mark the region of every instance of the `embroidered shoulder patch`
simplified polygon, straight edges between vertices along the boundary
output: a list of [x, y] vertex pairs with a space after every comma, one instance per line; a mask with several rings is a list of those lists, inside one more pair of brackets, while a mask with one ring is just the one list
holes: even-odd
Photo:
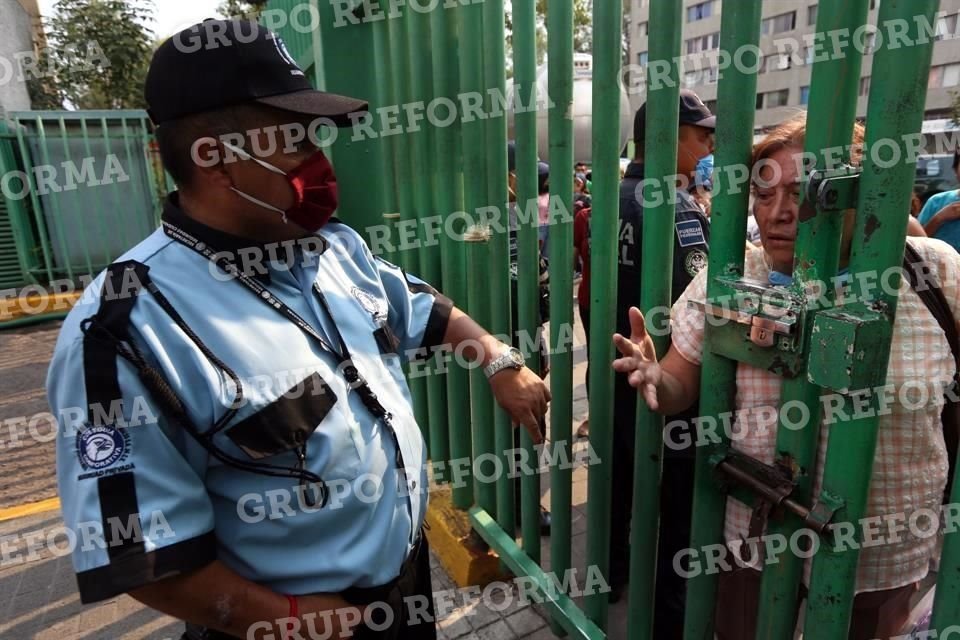
[[687, 247], [706, 243], [704, 230], [700, 221], [695, 219], [678, 221], [675, 226], [679, 243], [681, 247]]

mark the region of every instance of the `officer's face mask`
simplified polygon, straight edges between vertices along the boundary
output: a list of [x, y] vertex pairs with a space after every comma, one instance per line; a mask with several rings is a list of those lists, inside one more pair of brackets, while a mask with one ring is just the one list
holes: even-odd
[[289, 173], [271, 164], [254, 157], [242, 149], [224, 141], [223, 144], [243, 158], [250, 159], [270, 171], [285, 176], [295, 195], [295, 203], [285, 211], [258, 199], [232, 186], [231, 189], [240, 196], [262, 207], [280, 214], [284, 222], [292, 222], [310, 233], [315, 232], [329, 221], [338, 205], [338, 190], [335, 175], [329, 162], [321, 150], [317, 151]]
[[708, 189], [712, 189], [712, 178], [714, 166], [714, 158], [713, 154], [709, 154], [698, 161], [696, 168], [695, 178], [697, 186]]

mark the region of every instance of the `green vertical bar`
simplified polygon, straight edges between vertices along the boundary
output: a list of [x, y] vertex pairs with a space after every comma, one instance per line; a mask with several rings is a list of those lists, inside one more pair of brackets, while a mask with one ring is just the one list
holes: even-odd
[[[153, 215], [152, 199], [148, 196], [144, 196], [141, 192], [142, 191], [140, 181], [135, 178], [135, 166], [129, 131], [126, 116], [120, 116], [124, 150], [126, 156], [128, 176], [131, 176], [131, 180], [133, 189], [138, 205], [142, 204], [149, 207], [149, 215]], [[134, 242], [138, 242], [142, 238], [136, 237]]]
[[[310, 3], [319, 12], [319, 28], [310, 33], [318, 89], [369, 100], [377, 95], [375, 68], [379, 65], [391, 65], [404, 80], [404, 85], [409, 82], [409, 60], [376, 59], [373, 31], [381, 22], [404, 23], [406, 18], [395, 18], [394, 7], [403, 7], [403, 3], [379, 3], [381, 12], [390, 16], [378, 21], [368, 8], [368, 3], [318, 1]], [[381, 187], [371, 186], [370, 169], [381, 165], [380, 154], [387, 152], [381, 145], [382, 131], [377, 127], [378, 137], [365, 135], [360, 130], [344, 129], [333, 144], [324, 150], [332, 155], [337, 175], [341, 211], [349, 212], [348, 224], [362, 231], [380, 223], [383, 208]], [[307, 38], [298, 35], [292, 38], [306, 49]], [[417, 218], [404, 212], [404, 221]], [[344, 52], [349, 52], [349, 63], [345, 63]], [[290, 2], [290, 7], [306, 4]], [[402, 67], [406, 72], [402, 75], [398, 73]], [[420, 269], [410, 269], [415, 273]], [[403, 122], [402, 112], [399, 121]]]
[[15, 125], [19, 149], [26, 173], [34, 219], [37, 224], [47, 281], [54, 280], [53, 256], [50, 244], [49, 232], [37, 192], [36, 176], [33, 170], [36, 163], [26, 143], [24, 133], [26, 127], [17, 120]]
[[[79, 227], [79, 242], [83, 252], [85, 262], [87, 269], [86, 273], [90, 275], [95, 274], [90, 255], [90, 249], [87, 239], [87, 231], [86, 226], [81, 224]], [[69, 146], [68, 135], [63, 117], [61, 116], [58, 121], [63, 153], [65, 161], [72, 161], [73, 159]]]
[[[35, 246], [29, 223], [27, 209], [22, 200], [7, 198], [5, 201], [14, 238], [14, 242], [20, 268], [25, 278], [32, 279], [31, 273], [37, 267], [38, 263], [31, 250]], [[0, 120], [0, 177], [12, 172], [22, 170], [16, 161], [13, 144], [14, 135], [10, 130], [6, 122]], [[29, 182], [25, 185], [29, 188]]]
[[[407, 35], [406, 20], [399, 17], [392, 17], [386, 20], [389, 30], [389, 42], [395, 78], [394, 93], [395, 105], [401, 105], [411, 101], [410, 76], [410, 60], [407, 45]], [[418, 219], [418, 214], [414, 197], [411, 163], [411, 147], [408, 133], [405, 127], [401, 127], [401, 133], [394, 136], [393, 146], [401, 217], [401, 222]], [[408, 376], [414, 407], [414, 412], [425, 441], [429, 443], [429, 429], [428, 400], [426, 382], [424, 376]], [[400, 246], [398, 258], [403, 267], [412, 272], [419, 270], [419, 258], [409, 247]]]
[[[153, 217], [152, 220], [152, 226], [158, 226], [160, 223], [160, 218], [162, 210], [162, 197], [157, 187], [156, 178], [154, 171], [154, 167], [150, 153], [150, 138], [148, 132], [148, 119], [142, 116], [139, 120], [139, 128], [141, 136], [141, 143], [143, 146], [143, 159], [146, 172], [149, 195], [149, 200], [152, 206]], [[85, 132], [85, 119], [81, 121]]]
[[[749, 192], [748, 185], [733, 185], [719, 177], [732, 175], [723, 169], [749, 166], [752, 153], [757, 78], [747, 65], [732, 65], [724, 71], [718, 87], [718, 120], [716, 134], [716, 165], [711, 217], [711, 247], [708, 264], [707, 298], [717, 296], [725, 291], [717, 284], [716, 276], [743, 277], [746, 219], [743, 212], [748, 210]], [[698, 447], [696, 451], [695, 483], [690, 546], [695, 550], [723, 542], [726, 497], [716, 486], [710, 459], [713, 447]], [[714, 326], [706, 322], [701, 370], [700, 415], [717, 418], [734, 410], [736, 362], [713, 354]], [[684, 630], [684, 640], [699, 640], [712, 637], [717, 575], [702, 572], [688, 580]], [[741, 0], [723, 5], [720, 46], [722, 51], [732, 53], [742, 46], [757, 45], [761, 23], [762, 0]]]
[[[378, 183], [382, 191], [382, 204], [384, 214], [398, 212], [398, 200], [394, 140], [394, 136], [385, 136], [379, 139], [379, 143], [382, 147], [380, 155], [382, 178]], [[379, 64], [374, 67], [376, 93], [370, 106], [371, 112], [388, 105], [396, 104], [393, 67], [387, 64]], [[386, 61], [391, 59], [391, 51], [390, 32], [386, 21], [378, 21], [373, 26], [374, 59]], [[395, 256], [392, 262], [399, 262], [395, 249], [386, 248]], [[391, 234], [387, 237], [393, 242], [398, 237]]]
[[[960, 533], [954, 526], [952, 531], [945, 532], [941, 556], [941, 560], [935, 595], [933, 615], [930, 628], [942, 630], [960, 621]], [[960, 474], [955, 473], [950, 502], [953, 505], [960, 504]], [[954, 459], [953, 464], [959, 464], [960, 460]]]
[[[904, 134], [921, 130], [933, 42], [920, 36], [918, 20], [924, 17], [931, 24], [939, 3], [935, 0], [885, 0], [880, 7], [878, 24], [908, 24], [908, 41], [917, 43], [892, 50], [885, 46], [875, 53], [874, 68], [888, 70], [883, 80], [872, 84], [868, 103], [866, 149], [878, 148], [879, 140], [896, 146], [900, 158], [908, 159], [910, 154]], [[888, 215], [888, 211], [907, 210], [914, 178], [915, 165], [908, 160], [898, 162], [893, 166], [878, 166], [874, 154], [865, 154], [859, 186], [856, 223], [851, 253], [850, 272], [871, 271], [877, 273], [900, 265], [903, 258], [907, 218]], [[873, 418], [856, 419], [831, 428], [823, 476], [823, 495], [843, 496], [844, 503], [835, 516], [835, 522], [859, 523], [865, 517], [879, 426], [878, 412], [872, 411]], [[840, 640], [846, 638], [851, 616], [860, 546], [854, 544], [840, 552], [830, 543], [822, 544], [814, 560], [804, 630], [816, 630], [817, 637]], [[891, 334], [897, 306], [899, 280], [880, 292], [865, 290], [861, 278], [852, 278], [852, 300], [876, 300], [879, 305], [869, 307], [884, 309], [887, 335], [880, 361], [888, 362]], [[886, 369], [879, 371], [870, 386], [875, 389], [885, 384]], [[944, 625], [960, 620], [941, 617]], [[853, 409], [852, 399], [847, 397], [846, 410]], [[868, 309], [865, 303], [854, 308], [862, 311]]]
[[[86, 157], [94, 157], [90, 141], [86, 118], [82, 118], [80, 121], [82, 140], [83, 138], [84, 152]], [[98, 215], [94, 216], [99, 238], [104, 239], [108, 237], [107, 233], [104, 227], [104, 216]], [[108, 210], [103, 198], [103, 189], [96, 189], [96, 200], [98, 207], [98, 211], [103, 212]]]
[[[407, 22], [407, 43], [411, 74], [410, 84], [413, 100], [428, 103], [432, 97], [432, 49], [422, 46], [431, 39], [429, 15], [421, 11], [407, 11], [404, 18]], [[413, 164], [419, 171], [418, 179], [414, 181], [414, 200], [420, 220], [437, 215], [434, 185], [436, 157], [432, 151], [433, 127], [426, 117], [410, 135]], [[430, 457], [435, 463], [449, 458], [449, 436], [447, 420], [447, 397], [445, 380], [437, 370], [437, 359], [435, 355], [428, 362], [427, 370], [431, 372], [426, 377], [428, 405], [430, 444]], [[442, 281], [439, 246], [438, 241], [432, 241], [424, 231], [423, 225], [418, 225], [418, 236], [420, 240], [418, 272], [427, 282], [442, 290]], [[433, 10], [444, 11], [442, 7]]]
[[[485, 153], [485, 128], [483, 119], [461, 120], [461, 141], [463, 169], [463, 209], [471, 216], [487, 202], [487, 191]], [[459, 69], [460, 93], [483, 93], [483, 46], [482, 35], [483, 13], [481, 5], [475, 3], [457, 8], [459, 23], [460, 45]], [[491, 433], [489, 448], [493, 449], [492, 434], [492, 399], [488, 385], [482, 373], [475, 369], [470, 372], [471, 417], [474, 447], [473, 458], [485, 451], [485, 434]], [[477, 279], [486, 275], [489, 265], [471, 258], [471, 252], [481, 251], [476, 241], [465, 242], [468, 304], [470, 313], [481, 325], [490, 326], [486, 320], [489, 298], [483, 295], [482, 307], [476, 309], [472, 304], [473, 296], [482, 296], [487, 286], [485, 281]], [[496, 519], [495, 493], [492, 487], [474, 480], [475, 502]], [[484, 256], [489, 254], [489, 248], [483, 247]], [[484, 319], [476, 317], [475, 312], [480, 312]], [[483, 235], [486, 242], [486, 229]]]
[[[73, 279], [74, 275], [63, 227], [64, 223], [63, 217], [59, 207], [59, 203], [53, 193], [48, 200], [52, 209], [51, 214], [53, 218], [52, 226], [60, 246], [68, 279]], [[43, 164], [48, 167], [51, 166], [48, 147], [48, 143], [42, 117], [37, 115], [35, 123], [37, 128], [37, 135]]]
[[[452, 125], [435, 130], [435, 151], [437, 162], [436, 198], [439, 214], [446, 219], [462, 207], [462, 176], [459, 151], [459, 121], [455, 118]], [[445, 53], [434, 58], [434, 95], [455, 100], [459, 83], [459, 61], [456, 24], [458, 7], [431, 12], [431, 21], [434, 49]], [[468, 420], [470, 404], [468, 372], [454, 360], [449, 366], [446, 376], [447, 384], [449, 455], [452, 460], [470, 459], [470, 424]], [[443, 277], [443, 291], [455, 304], [464, 305], [467, 289], [464, 246], [450, 234], [444, 233], [441, 237], [441, 257]], [[466, 509], [473, 505], [472, 486], [468, 481], [452, 487], [452, 500], [455, 508]], [[464, 228], [453, 229], [455, 234], [463, 234]]]
[[[854, 46], [848, 44], [841, 54], [813, 66], [809, 112], [817, 119], [817, 126], [809, 127], [806, 133], [806, 151], [816, 155], [818, 169], [826, 168], [825, 150], [833, 146], [848, 149], [852, 136], [858, 92], [862, 55]], [[758, 638], [792, 639], [796, 620], [796, 606], [804, 559], [788, 552], [765, 567], [762, 581], [757, 631]], [[837, 272], [843, 216], [836, 212], [819, 212], [805, 221], [801, 211], [795, 251], [794, 274], [797, 284], [809, 280], [829, 282]], [[798, 477], [792, 498], [803, 504], [810, 504], [820, 425], [819, 420], [813, 420], [802, 429], [785, 428], [781, 419], [778, 423], [777, 455], [790, 455], [793, 468], [805, 470]], [[842, 4], [824, 3], [818, 12], [817, 31], [824, 34], [838, 29], [851, 33], [867, 22], [868, 6], [867, 0], [857, 0]], [[798, 402], [811, 409], [810, 415], [819, 415], [820, 388], [808, 381], [804, 374], [782, 383], [781, 405]], [[788, 513], [782, 520], [771, 519], [767, 529], [768, 536], [789, 536], [805, 524], [796, 516]], [[832, 433], [854, 428], [852, 424], [838, 424]], [[812, 314], [808, 314], [805, 320], [808, 331], [812, 324]], [[818, 628], [818, 634], [829, 637], [825, 631]], [[850, 161], [848, 151], [843, 161]]]
[[[508, 224], [503, 224], [501, 230], [493, 229], [490, 244], [491, 261], [488, 267], [491, 330], [494, 334], [505, 337], [511, 335], [511, 294], [509, 260], [509, 241]], [[507, 221], [508, 198], [507, 131], [506, 113], [498, 107], [494, 110], [492, 102], [488, 97], [489, 115], [486, 125], [486, 157], [488, 169], [488, 204], [499, 211], [501, 223]], [[504, 0], [485, 0], [483, 4], [484, 68], [484, 87], [490, 96], [506, 96], [504, 18]], [[511, 536], [515, 536], [514, 479], [504, 473], [497, 479], [497, 522]], [[503, 461], [505, 470], [511, 463], [509, 451], [513, 449], [513, 434], [510, 416], [497, 404], [494, 408], [494, 426], [496, 438], [496, 453]]]
[[[101, 117], [100, 121], [102, 132], [102, 137], [105, 145], [104, 152], [104, 158], [112, 153], [112, 142], [109, 128], [105, 117]], [[114, 223], [119, 227], [124, 246], [130, 247], [134, 244], [128, 236], [128, 226], [123, 219], [113, 215]], [[120, 193], [118, 184], [115, 180], [112, 184], [111, 191], [114, 197], [114, 206], [119, 208], [123, 200], [122, 194]], [[113, 261], [114, 257], [108, 250], [106, 257], [108, 263]], [[114, 209], [115, 213], [119, 209]]]
[[[636, 404], [636, 433], [633, 469], [633, 491], [630, 546], [630, 603], [640, 603], [630, 608], [628, 627], [632, 638], [652, 638], [654, 611], [654, 593], [657, 556], [659, 516], [659, 493], [663, 448], [663, 416], [650, 410], [642, 400]], [[642, 311], [648, 315], [652, 309], [669, 308], [671, 302], [675, 215], [674, 198], [658, 198], [659, 203], [643, 213], [640, 302]], [[667, 177], [676, 174], [679, 106], [679, 70], [671, 65], [669, 83], [648, 83], [645, 149], [645, 177], [659, 185], [667, 185]], [[651, 6], [650, 23], [665, 26], [654, 30], [650, 37], [650, 58], [659, 61], [675, 60], [681, 52], [682, 1], [664, 0]], [[669, 338], [661, 334], [652, 337], [659, 356], [663, 357], [669, 346]], [[613, 326], [598, 327], [597, 341], [613, 332]], [[615, 257], [607, 267], [606, 277], [615, 277]], [[606, 361], [610, 361], [613, 355], [608, 340], [604, 345]], [[612, 325], [614, 314], [610, 311], [608, 324]], [[594, 276], [594, 281], [600, 286], [603, 281]], [[610, 367], [604, 367], [604, 378]]]
[[[472, 403], [471, 418], [473, 429], [473, 458], [477, 471], [474, 475], [474, 493], [477, 505], [493, 517], [497, 499], [494, 483], [483, 479], [492, 476], [490, 459], [494, 451], [493, 398], [489, 384], [481, 368], [475, 366], [470, 372], [470, 386]], [[490, 260], [489, 231], [486, 227], [474, 226], [465, 234], [468, 274], [468, 308], [470, 316], [483, 326], [489, 323], [489, 296], [486, 286], [487, 278], [486, 273]]]
[[[573, 174], [573, 8], [570, 2], [554, 3], [547, 13], [548, 49], [548, 95], [550, 107], [548, 111], [551, 210], [559, 209], [567, 215], [551, 218], [549, 227], [550, 331], [551, 362], [550, 385], [553, 398], [550, 417], [551, 447], [563, 449], [560, 459], [570, 459], [572, 448], [573, 355], [572, 350], [573, 304], [572, 257], [573, 233], [572, 216]], [[556, 572], [571, 566], [572, 468], [550, 468], [551, 506], [551, 569]], [[600, 465], [589, 467], [588, 492], [588, 564], [597, 565], [606, 573], [606, 548], [601, 541], [606, 539], [609, 507], [605, 508], [597, 491], [604, 482]], [[601, 628], [605, 627], [607, 595], [589, 596], [585, 603], [586, 615]], [[609, 462], [603, 453], [603, 442], [610, 443], [609, 432], [592, 422], [591, 443], [604, 463]], [[553, 629], [558, 630], [559, 621], [553, 617]]]
[[[515, 114], [517, 207], [532, 206], [535, 213], [537, 196], [537, 131], [536, 112], [532, 107], [536, 102], [536, 61], [535, 8], [533, 2], [519, 2], [513, 7], [514, 99], [516, 104], [525, 104], [527, 108], [517, 109]], [[531, 336], [535, 336], [539, 323], [539, 270], [537, 218], [535, 214], [528, 221], [518, 215], [517, 244], [518, 298], [518, 321], [520, 330]], [[540, 479], [537, 474], [525, 474], [521, 479], [522, 539], [524, 552], [536, 563], [540, 565], [541, 549], [539, 530]], [[557, 509], [561, 499], [552, 500], [552, 515], [551, 560], [553, 569], [559, 576], [570, 566], [570, 545], [569, 529], [564, 536], [557, 536], [558, 519], [563, 507]], [[538, 348], [523, 349], [531, 370], [540, 371], [540, 356]], [[521, 447], [527, 450], [530, 459], [536, 459], [532, 440], [526, 430], [521, 430]], [[570, 499], [565, 500], [568, 515], [570, 508]], [[564, 521], [569, 523], [569, 514]]]

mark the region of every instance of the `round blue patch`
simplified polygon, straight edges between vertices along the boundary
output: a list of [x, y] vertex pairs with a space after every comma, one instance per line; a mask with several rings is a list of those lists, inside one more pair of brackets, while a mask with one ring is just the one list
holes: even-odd
[[86, 469], [103, 469], [125, 458], [129, 454], [126, 434], [114, 427], [98, 426], [92, 426], [78, 433], [76, 443], [77, 453], [82, 466]]

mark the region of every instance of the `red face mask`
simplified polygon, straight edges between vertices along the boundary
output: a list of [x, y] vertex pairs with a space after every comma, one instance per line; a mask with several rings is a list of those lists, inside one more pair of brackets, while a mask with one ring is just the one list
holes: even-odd
[[285, 211], [260, 200], [233, 187], [230, 188], [244, 198], [267, 209], [280, 213], [285, 222], [292, 222], [310, 233], [315, 232], [327, 223], [338, 206], [338, 188], [333, 168], [321, 150], [318, 150], [293, 170], [288, 173], [264, 161], [253, 157], [243, 150], [228, 143], [223, 144], [243, 157], [251, 159], [270, 171], [285, 176], [295, 195], [295, 203]]

